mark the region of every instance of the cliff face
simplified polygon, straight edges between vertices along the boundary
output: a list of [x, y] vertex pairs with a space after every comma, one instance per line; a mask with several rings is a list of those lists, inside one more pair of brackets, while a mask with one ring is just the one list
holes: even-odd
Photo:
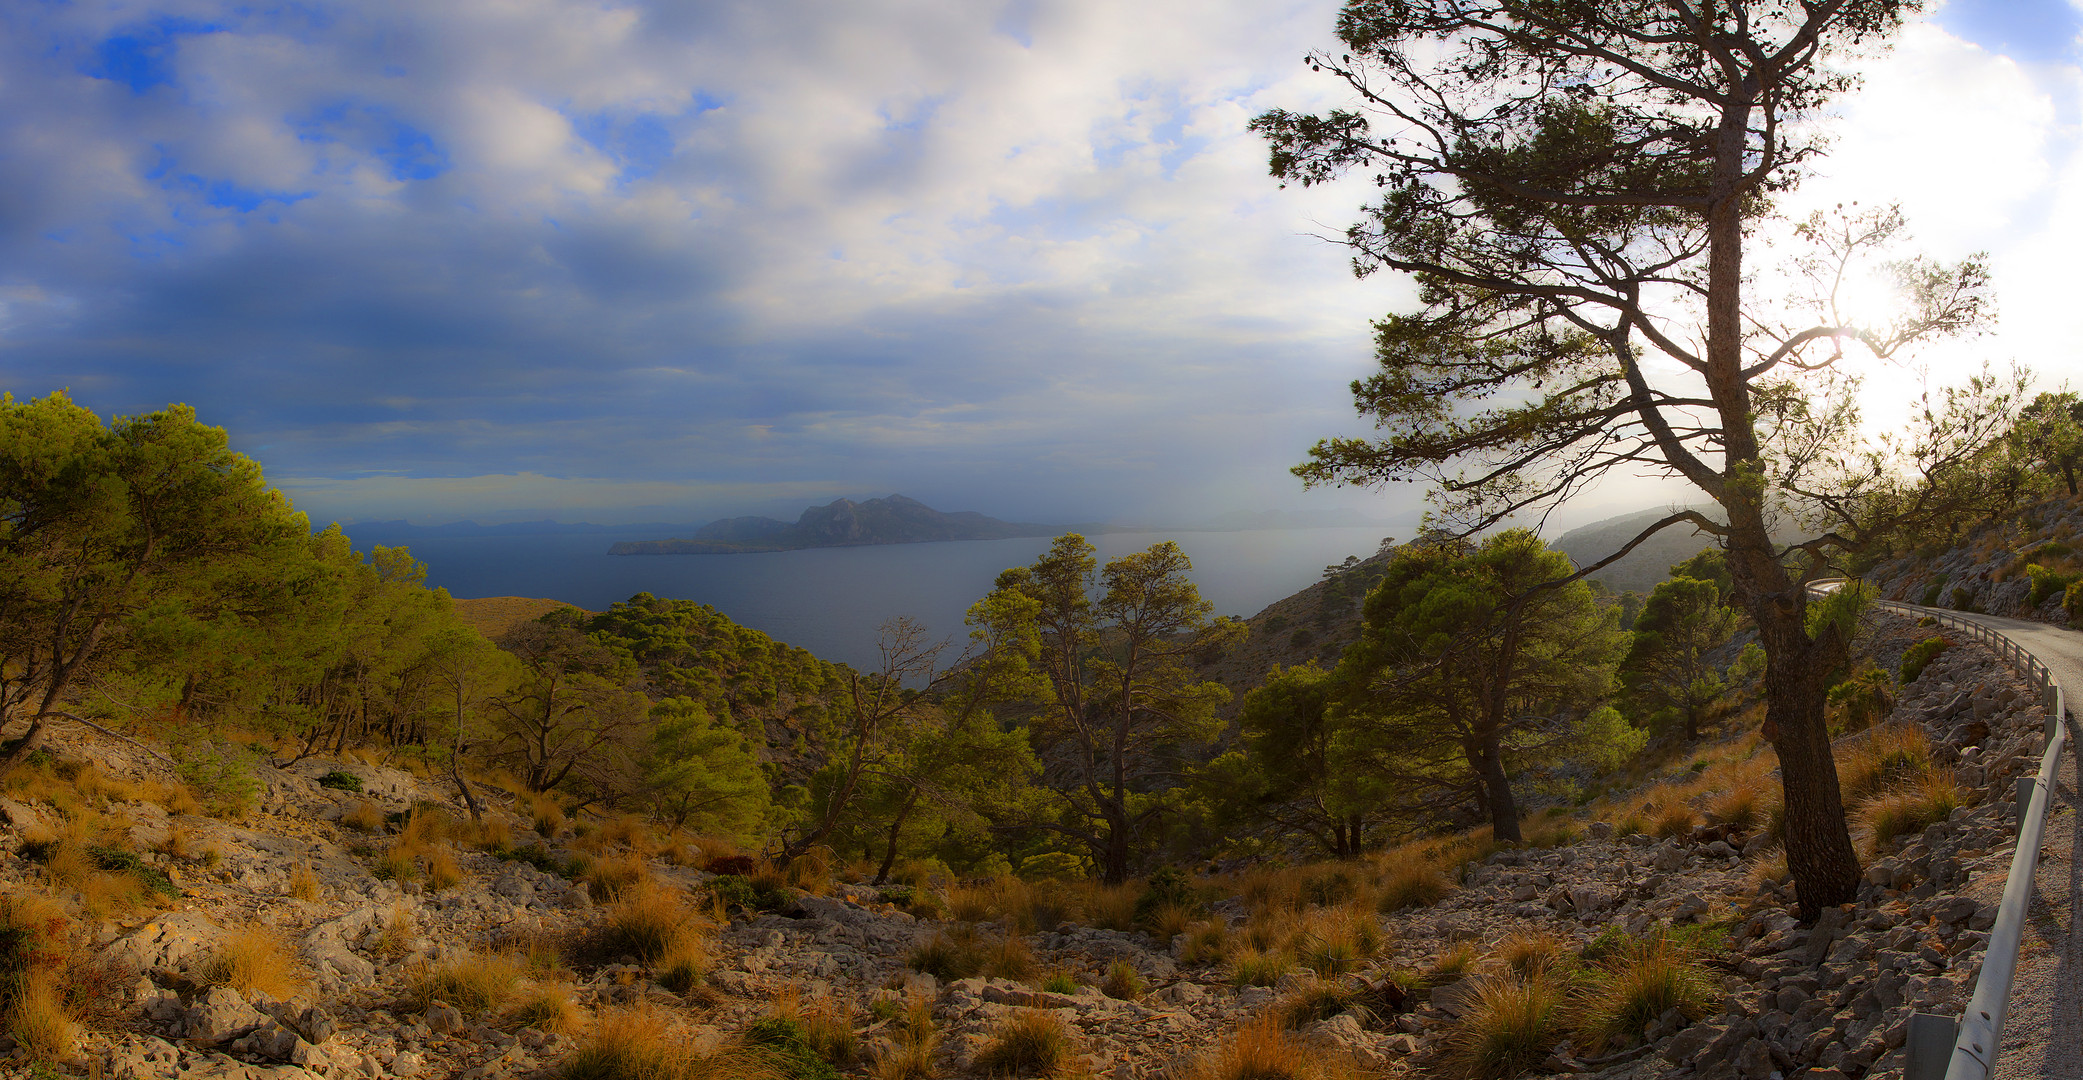
[[1004, 522], [973, 511], [943, 513], [900, 494], [859, 503], [844, 499], [805, 510], [794, 524], [764, 517], [740, 517], [709, 523], [687, 539], [624, 542], [613, 545], [611, 554], [695, 554], [791, 550], [807, 548], [988, 539], [1053, 535], [1057, 530], [1043, 525]]

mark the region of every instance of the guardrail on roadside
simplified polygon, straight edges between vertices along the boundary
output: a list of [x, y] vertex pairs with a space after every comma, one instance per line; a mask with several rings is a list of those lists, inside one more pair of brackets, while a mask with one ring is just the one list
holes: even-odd
[[[1919, 1013], [1911, 1016], [1906, 1042], [1905, 1080], [1988, 1080], [1996, 1062], [2026, 916], [2060, 756], [2068, 740], [2064, 691], [2043, 662], [2003, 634], [1952, 612], [1887, 600], [1876, 600], [1878, 606], [1927, 617], [1985, 643], [2037, 685], [2048, 714], [2044, 755], [2036, 777], [2018, 779], [2016, 793], [2019, 816], [2018, 843], [1973, 993], [1961, 1018]], [[1810, 582], [1811, 589], [1844, 583], [1843, 578]]]

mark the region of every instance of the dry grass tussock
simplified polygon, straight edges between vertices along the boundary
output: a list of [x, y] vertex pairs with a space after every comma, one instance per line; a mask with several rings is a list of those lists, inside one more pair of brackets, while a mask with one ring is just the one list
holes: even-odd
[[1836, 761], [1841, 790], [1847, 804], [1855, 804], [1898, 786], [1919, 781], [1932, 770], [1930, 745], [1922, 730], [1914, 724], [1891, 722], [1873, 727], [1861, 738], [1844, 741], [1838, 749]]
[[687, 993], [704, 982], [715, 961], [708, 939], [710, 923], [690, 906], [681, 891], [650, 882], [626, 893], [611, 911], [602, 933], [599, 951], [610, 955], [629, 954], [651, 967], [660, 984], [677, 993]]
[[47, 1062], [56, 1061], [72, 1056], [77, 1043], [78, 1029], [64, 1002], [56, 971], [37, 971], [25, 975], [6, 1011], [6, 1031], [32, 1060]]
[[1182, 1074], [1182, 1080], [1352, 1080], [1362, 1074], [1350, 1064], [1298, 1043], [1274, 1016], [1267, 1015], [1246, 1023], [1218, 1046], [1195, 1059]]
[[211, 951], [195, 973], [199, 981], [209, 986], [226, 986], [245, 994], [259, 993], [275, 999], [284, 999], [296, 992], [303, 982], [300, 964], [283, 939], [272, 931], [253, 928], [228, 935]]
[[694, 1053], [688, 1041], [672, 1032], [668, 1017], [645, 1009], [605, 1013], [598, 1019], [589, 1038], [568, 1058], [558, 1075], [563, 1080], [791, 1080], [791, 1073], [770, 1052], [733, 1044], [706, 1056]]
[[438, 1001], [456, 1008], [471, 1017], [480, 1017], [499, 1011], [511, 998], [525, 969], [514, 958], [503, 956], [464, 955], [437, 964], [425, 963], [417, 965], [407, 973], [407, 999], [415, 1010], [421, 1010]]
[[542, 792], [524, 792], [518, 798], [535, 831], [544, 838], [554, 838], [568, 827], [568, 817], [552, 795]]
[[871, 1080], [932, 1080], [936, 1076], [935, 1055], [940, 1040], [933, 1018], [931, 998], [921, 993], [915, 993], [904, 999], [884, 998], [871, 1002], [870, 1013], [874, 1019], [891, 1021], [884, 1030], [894, 1043], [894, 1050], [879, 1057], [869, 1072]]
[[1712, 1010], [1720, 996], [1711, 978], [1692, 956], [1663, 938], [1655, 938], [1600, 965], [1580, 999], [1572, 1025], [1595, 1054], [1636, 1043], [1645, 1027], [1674, 1008], [1688, 1021], [1698, 1020]]
[[558, 984], [540, 984], [519, 994], [509, 1014], [516, 1023], [550, 1033], [569, 1036], [580, 1030], [584, 1023], [584, 1013], [574, 1001], [568, 988]]
[[1866, 801], [1855, 814], [1855, 826], [1864, 839], [1869, 854], [1877, 855], [1882, 847], [1898, 837], [1917, 834], [1932, 824], [1946, 820], [1953, 811], [1966, 803], [1966, 793], [1955, 784], [1952, 778], [1940, 772], [1932, 772], [1912, 783], [1895, 788]]
[[297, 899], [308, 902], [317, 902], [321, 896], [321, 887], [318, 879], [308, 866], [299, 865], [292, 873], [287, 885], [287, 894]]
[[1564, 1035], [1564, 1011], [1567, 999], [1560, 982], [1544, 976], [1524, 980], [1501, 977], [1483, 978], [1471, 1008], [1449, 1035], [1446, 1058], [1455, 1069], [1472, 1080], [1505, 1080], [1535, 1067]]
[[972, 1063], [974, 1068], [989, 1075], [1012, 1074], [1061, 1075], [1074, 1052], [1071, 1034], [1063, 1019], [1050, 1009], [1022, 1009], [1001, 1021]]
[[385, 817], [381, 809], [373, 802], [366, 800], [360, 800], [341, 815], [340, 823], [348, 827], [364, 833], [376, 833], [382, 831], [385, 825]]

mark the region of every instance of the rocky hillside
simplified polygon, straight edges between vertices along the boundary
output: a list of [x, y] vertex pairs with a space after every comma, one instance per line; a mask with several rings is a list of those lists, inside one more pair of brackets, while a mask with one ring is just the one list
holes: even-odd
[[2030, 565], [2040, 565], [2072, 580], [2083, 568], [2083, 498], [2061, 497], [2030, 505], [2000, 519], [1981, 523], [1947, 549], [1929, 546], [1872, 568], [1865, 576], [1890, 599], [2063, 624], [2068, 620], [2062, 606], [2062, 588], [2052, 588], [2034, 602]]
[[1328, 568], [1323, 579], [1266, 607], [1246, 620], [1248, 635], [1242, 643], [1221, 657], [1212, 657], [1200, 665], [1199, 676], [1221, 682], [1233, 692], [1233, 699], [1225, 708], [1225, 716], [1234, 715], [1244, 693], [1262, 684], [1272, 666], [1290, 667], [1313, 661], [1327, 668], [1335, 666], [1344, 649], [1359, 637], [1363, 599], [1385, 572], [1391, 555], [1380, 551], [1364, 559], [1353, 559], [1335, 570]]
[[[1581, 1025], [1547, 1032], [1527, 1070], [1643, 1079], [1896, 1076], [1908, 1013], [1960, 1009], [2010, 856], [2009, 781], [2037, 761], [2042, 714], [2023, 685], [1977, 645], [1948, 649], [1902, 690], [1894, 724], [1843, 741], [1846, 781], [1906, 760], [1963, 784], [1961, 804], [1933, 824], [1876, 842], [1861, 898], [1806, 928], [1791, 918], [1762, 813], [1703, 786], [1716, 775], [1768, 779], [1740, 743], [1701, 750], [1700, 765], [1552, 824], [1537, 847], [1495, 850], [1476, 837], [1415, 846], [1376, 861], [1118, 888], [1059, 882], [960, 884], [918, 877], [878, 890], [852, 870], [799, 864], [785, 876], [697, 838], [653, 836], [629, 819], [568, 824], [550, 804], [488, 791], [485, 822], [473, 824], [450, 786], [361, 760], [306, 760], [284, 770], [259, 765], [249, 807], [209, 815], [154, 753], [135, 746], [61, 739], [49, 757], [10, 779], [0, 803], [0, 964], [16, 974], [9, 1075], [180, 1078], [871, 1076], [962, 1077], [1009, 1073], [1129, 1077], [1240, 1077], [1243, 1057], [1352, 1065], [1348, 1075], [1445, 1075], [1489, 1012], [1490, 988], [1548, 985], [1518, 972], [1572, 969], [1594, 982], [1624, 968], [1633, 941], [1668, 941], [1699, 975], [1683, 1001], [1595, 1038]], [[1879, 637], [1897, 643], [1926, 633], [1899, 621]]]

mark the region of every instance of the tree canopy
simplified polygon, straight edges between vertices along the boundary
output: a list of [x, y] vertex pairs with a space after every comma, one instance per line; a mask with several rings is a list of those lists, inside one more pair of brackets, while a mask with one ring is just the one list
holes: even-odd
[[[1786, 848], [1804, 913], [1852, 898], [1859, 879], [1822, 717], [1823, 681], [1849, 648], [1837, 634], [1807, 635], [1803, 584], [1850, 550], [1991, 493], [1974, 482], [1977, 462], [2019, 404], [2019, 380], [1980, 379], [1917, 403], [1917, 424], [1905, 435], [1863, 438], [1847, 355], [1896, 358], [1933, 336], [1971, 332], [1988, 317], [1987, 273], [1979, 258], [1948, 266], [1898, 251], [1906, 226], [1892, 209], [1818, 212], [1788, 231], [1802, 254], [1767, 275], [1746, 264], [1776, 206], [1824, 151], [1823, 107], [1855, 82], [1843, 57], [1883, 46], [1912, 2], [1864, 0], [1812, 4], [1500, 0], [1349, 0], [1336, 23], [1340, 46], [1306, 58], [1352, 91], [1353, 106], [1310, 115], [1275, 109], [1255, 119], [1277, 178], [1311, 186], [1357, 172], [1377, 192], [1345, 235], [1358, 274], [1389, 270], [1413, 276], [1421, 306], [1375, 323], [1379, 371], [1352, 387], [1381, 437], [1324, 439], [1296, 471], [1310, 484], [1422, 480], [1436, 487], [1439, 520], [1470, 533], [1575, 494], [1616, 469], [1677, 477], [1719, 502], [1725, 519], [1674, 512], [1647, 531], [1684, 523], [1721, 538], [1738, 604], [1754, 619], [1769, 659], [1765, 690], [1786, 792]], [[1890, 311], [1854, 312], [1844, 282], [1878, 272], [1901, 297]], [[1769, 516], [1784, 508], [1816, 531], [1789, 556], [1770, 539]]]

